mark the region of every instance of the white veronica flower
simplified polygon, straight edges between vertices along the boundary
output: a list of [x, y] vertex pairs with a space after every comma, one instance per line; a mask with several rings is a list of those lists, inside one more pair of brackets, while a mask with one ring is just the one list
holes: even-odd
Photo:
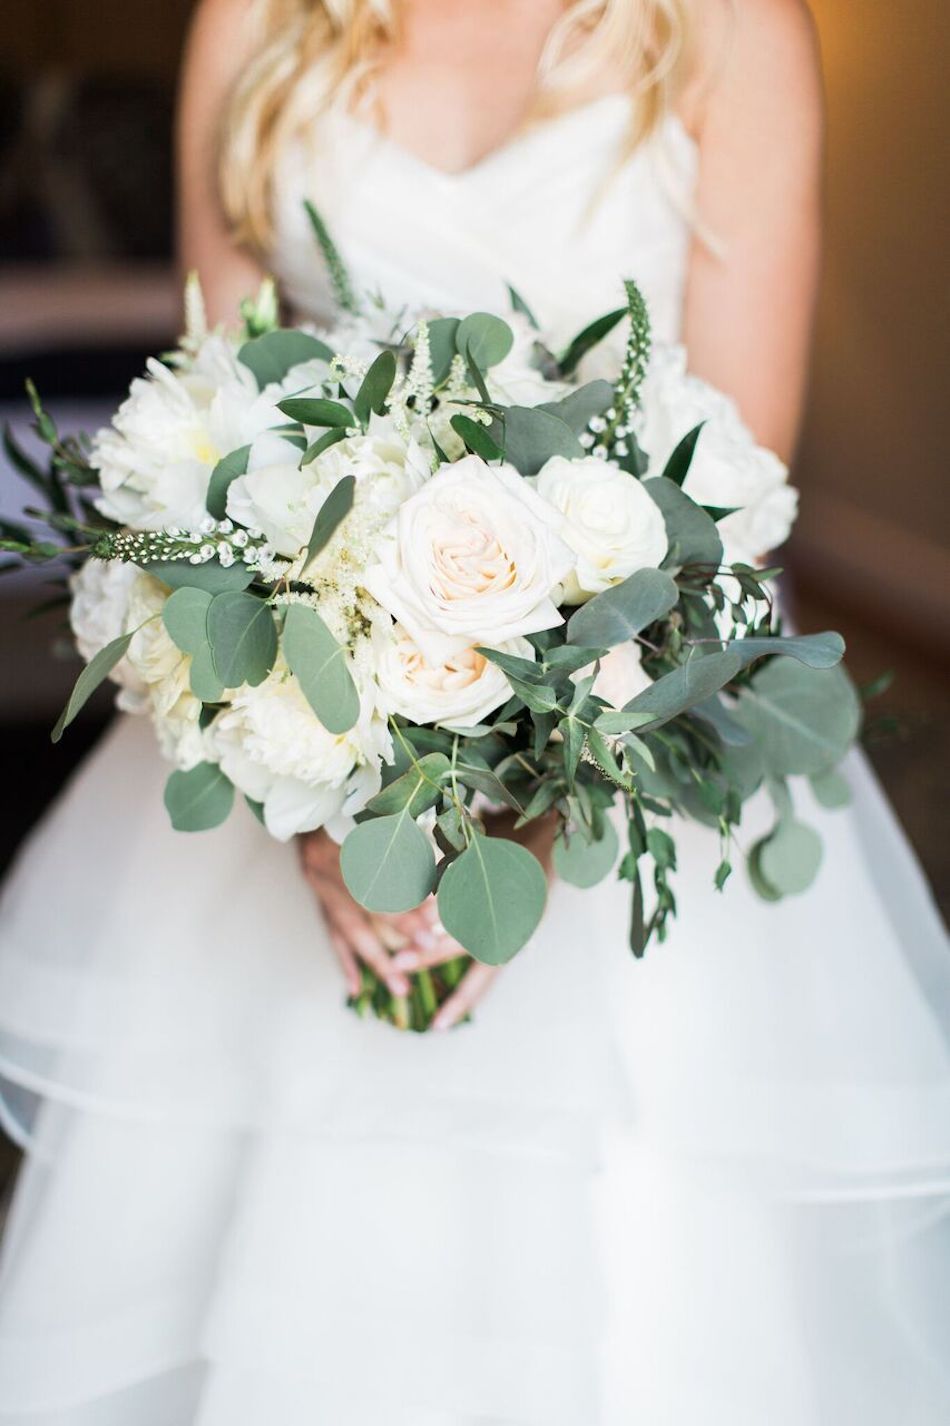
[[431, 470], [429, 459], [417, 442], [403, 440], [389, 419], [373, 415], [367, 433], [349, 437], [329, 448], [305, 467], [298, 469], [298, 459], [259, 467], [232, 482], [228, 494], [228, 515], [243, 525], [261, 529], [275, 551], [292, 559], [307, 545], [317, 513], [332, 490], [346, 474], [357, 478], [353, 516], [347, 517], [346, 538], [351, 539], [356, 515], [363, 537], [380, 529], [404, 501], [428, 479]]
[[683, 490], [698, 503], [733, 508], [737, 512], [718, 522], [728, 559], [755, 560], [787, 539], [796, 516], [798, 492], [788, 484], [788, 470], [775, 454], [758, 445], [742, 421], [734, 401], [687, 372], [685, 351], [678, 347], [656, 348], [644, 386], [638, 437], [650, 460], [650, 476], [659, 476], [678, 442], [701, 422], [705, 422]]
[[[417, 724], [435, 724], [461, 730], [477, 725], [509, 699], [511, 688], [507, 678], [500, 668], [471, 647], [449, 655], [444, 664], [436, 668], [426, 662], [419, 648], [405, 629], [397, 623], [375, 639], [376, 672], [380, 703], [387, 714], [397, 714]], [[526, 639], [516, 638], [506, 642], [499, 651], [532, 661], [535, 657], [534, 649]]]
[[99, 473], [102, 492], [96, 503], [102, 514], [135, 529], [197, 528], [206, 513], [207, 486], [215, 464], [224, 456], [243, 445], [252, 445], [249, 468], [293, 456], [293, 449], [273, 428], [287, 422], [275, 405], [287, 392], [287, 383], [299, 380], [300, 367], [282, 383], [258, 392], [252, 372], [237, 360], [235, 348], [223, 337], [216, 333], [205, 340], [192, 363], [174, 369], [150, 359], [145, 377], [137, 378], [110, 426], [100, 431], [95, 438], [91, 460]]
[[609, 462], [592, 457], [576, 460], [555, 456], [544, 465], [536, 479], [537, 492], [564, 515], [563, 537], [577, 555], [577, 564], [565, 583], [564, 601], [575, 605], [619, 582], [643, 567], [658, 567], [667, 553], [668, 541], [662, 514], [639, 480]]
[[[140, 577], [138, 567], [126, 562], [88, 559], [70, 579], [72, 598], [69, 615], [78, 650], [87, 663], [107, 645], [127, 632], [130, 595], [133, 586]], [[119, 687], [116, 704], [125, 711], [138, 712], [144, 710], [147, 685], [125, 656], [112, 670], [110, 677]]]
[[510, 465], [490, 466], [474, 455], [444, 466], [403, 505], [378, 543], [379, 563], [366, 571], [364, 586], [406, 629], [430, 664], [438, 668], [452, 655], [479, 643], [497, 646], [514, 637], [551, 627], [563, 621], [557, 609], [561, 584], [575, 564], [575, 556], [560, 536], [561, 518]]
[[342, 735], [332, 734], [321, 724], [281, 658], [272, 673], [258, 687], [243, 687], [234, 693], [229, 708], [217, 716], [209, 731], [214, 754], [224, 772], [245, 795], [262, 804], [265, 823], [270, 833], [282, 841], [359, 811], [381, 786], [381, 763], [391, 757], [391, 742], [386, 724], [374, 710], [372, 698], [364, 697], [362, 715], [354, 728]]

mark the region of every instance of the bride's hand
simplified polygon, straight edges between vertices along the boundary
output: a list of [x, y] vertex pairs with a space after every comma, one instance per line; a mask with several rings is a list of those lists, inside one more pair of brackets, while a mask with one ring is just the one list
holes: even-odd
[[[437, 919], [434, 898], [430, 898], [418, 911], [428, 913], [426, 924], [429, 933], [424, 943], [398, 950], [393, 958], [393, 966], [410, 973], [425, 968], [431, 968], [465, 954], [464, 948], [446, 933]], [[554, 814], [537, 819], [523, 828], [515, 830], [515, 813], [504, 811], [490, 814], [485, 819], [488, 834], [519, 842], [536, 856], [550, 880], [552, 873], [553, 842], [558, 827]], [[432, 1023], [432, 1028], [438, 1030], [449, 1029], [468, 1016], [484, 996], [502, 968], [473, 962], [454, 992], [440, 1008]]]

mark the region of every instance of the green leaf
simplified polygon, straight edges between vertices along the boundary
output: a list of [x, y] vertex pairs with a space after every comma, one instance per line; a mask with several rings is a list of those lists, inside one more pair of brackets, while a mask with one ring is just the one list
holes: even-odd
[[324, 260], [336, 304], [348, 312], [355, 313], [360, 312], [360, 305], [353, 290], [350, 275], [333, 240], [326, 223], [318, 209], [310, 200], [306, 199], [303, 205], [311, 227]]
[[430, 351], [430, 361], [434, 385], [439, 386], [446, 380], [450, 372], [453, 360], [458, 353], [456, 337], [460, 323], [459, 318], [436, 318], [428, 323], [428, 335]]
[[469, 451], [487, 462], [495, 461], [501, 459], [504, 453], [493, 440], [485, 426], [460, 413], [451, 417], [450, 424], [463, 441]]
[[424, 756], [372, 798], [365, 809], [376, 816], [390, 815], [408, 808], [411, 817], [416, 818], [438, 801], [442, 793], [442, 784], [451, 772], [451, 763], [446, 755], [436, 752]]
[[772, 903], [782, 900], [782, 895], [765, 877], [761, 867], [761, 855], [766, 838], [752, 846], [747, 858], [747, 869], [750, 881], [755, 891], [762, 900]]
[[587, 746], [598, 767], [614, 784], [627, 789], [631, 787], [630, 779], [619, 763], [610, 744], [595, 728], [591, 727], [587, 729]]
[[701, 422], [680, 441], [670, 456], [661, 476], [682, 488], [691, 466], [698, 440], [706, 422]]
[[627, 316], [627, 307], [615, 310], [602, 316], [591, 323], [575, 336], [560, 359], [559, 364], [562, 374], [566, 377], [570, 378], [584, 356], [616, 327]]
[[614, 397], [613, 387], [609, 381], [598, 379], [584, 385], [557, 402], [543, 403], [536, 408], [547, 412], [561, 419], [578, 435], [584, 431], [593, 417], [600, 415], [610, 407]]
[[396, 360], [392, 351], [383, 351], [375, 359], [370, 366], [362, 382], [354, 401], [354, 412], [361, 425], [366, 425], [372, 413], [382, 414], [396, 375]]
[[392, 914], [408, 911], [419, 905], [432, 892], [435, 881], [435, 857], [429, 840], [413, 820], [407, 804], [400, 813], [360, 822], [344, 841], [341, 851], [340, 865], [345, 884], [356, 901], [370, 911]]
[[193, 694], [205, 704], [212, 704], [220, 702], [224, 695], [225, 690], [223, 684], [215, 672], [210, 645], [206, 643], [192, 655], [190, 671], [190, 687]]
[[676, 850], [675, 843], [670, 835], [659, 827], [653, 827], [648, 830], [646, 838], [647, 850], [654, 860], [657, 866], [665, 870], [674, 870], [676, 866]]
[[513, 691], [532, 712], [545, 714], [554, 712], [558, 707], [558, 695], [554, 689], [543, 684], [530, 683], [507, 673], [508, 680]]
[[193, 655], [207, 645], [207, 614], [213, 598], [207, 591], [191, 587], [183, 586], [172, 593], [164, 604], [161, 617], [166, 630], [178, 648], [184, 653]]
[[130, 632], [121, 636], [107, 644], [89, 661], [80, 674], [67, 701], [66, 705], [51, 734], [51, 740], [54, 744], [59, 742], [66, 727], [70, 725], [95, 691], [127, 652], [132, 636]]
[[803, 893], [813, 884], [822, 862], [823, 852], [821, 837], [810, 827], [797, 821], [783, 820], [775, 832], [762, 843], [758, 858], [758, 866], [764, 880], [781, 895], [794, 895]]
[[341, 478], [329, 494], [317, 514], [308, 545], [306, 558], [304, 562], [304, 571], [326, 545], [352, 508], [354, 501], [356, 481], [354, 476], [348, 475]]
[[531, 853], [517, 843], [501, 838], [475, 836], [469, 846], [444, 872], [438, 890], [439, 916], [446, 931], [477, 959], [485, 964], [498, 965], [506, 963], [527, 943], [539, 924], [546, 904], [547, 882], [542, 866]]
[[594, 840], [588, 839], [580, 829], [576, 829], [568, 839], [562, 831], [555, 841], [553, 855], [554, 869], [563, 880], [578, 887], [589, 888], [603, 880], [615, 866], [619, 851], [619, 840], [612, 821], [606, 817], [603, 821], [601, 838]]
[[174, 828], [179, 831], [192, 832], [207, 830], [216, 827], [226, 820], [232, 808], [234, 799], [234, 786], [217, 765], [204, 762], [187, 771], [174, 771], [165, 783], [164, 802]]
[[277, 631], [273, 611], [264, 600], [245, 592], [225, 592], [214, 597], [208, 607], [206, 625], [214, 672], [225, 688], [235, 688], [245, 684], [255, 686], [261, 683], [273, 669], [278, 647]]
[[335, 639], [318, 613], [307, 605], [291, 604], [287, 610], [283, 633], [283, 649], [288, 665], [300, 683], [302, 691], [319, 719], [331, 734], [346, 733], [358, 720], [360, 709], [359, 695], [348, 668], [346, 651]]
[[751, 734], [761, 748], [767, 770], [775, 776], [820, 773], [840, 760], [858, 734], [861, 714], [859, 698], [842, 668], [813, 670], [787, 658], [770, 662], [755, 674], [750, 685], [742, 688], [732, 716]]
[[568, 623], [567, 636], [571, 643], [612, 647], [631, 639], [656, 620], [667, 614], [678, 603], [679, 593], [675, 581], [667, 572], [651, 568], [645, 568], [635, 572], [622, 582], [596, 595], [574, 613]]
[[811, 775], [810, 782], [813, 794], [820, 805], [827, 809], [833, 810], [848, 806], [851, 801], [851, 788], [846, 778], [837, 768]]
[[600, 732], [609, 736], [617, 736], [631, 732], [652, 722], [652, 715], [647, 712], [634, 712], [622, 710], [617, 711], [609, 709], [599, 714], [595, 719], [593, 726]]
[[227, 496], [229, 488], [234, 479], [246, 473], [251, 449], [249, 444], [237, 449], [218, 461], [210, 478], [206, 500], [206, 509], [217, 520], [223, 520], [226, 516]]
[[722, 653], [691, 659], [685, 664], [663, 676], [625, 705], [625, 710], [652, 714], [651, 728], [656, 728], [703, 702], [717, 692], [734, 678], [742, 664], [734, 653]]
[[679, 566], [696, 564], [716, 568], [721, 564], [723, 551], [721, 538], [713, 520], [673, 482], [659, 477], [644, 480], [643, 487], [663, 514], [670, 550], [667, 562]]
[[357, 424], [356, 416], [349, 408], [338, 402], [324, 398], [289, 398], [277, 404], [278, 408], [292, 420], [302, 424], [316, 427], [351, 428]]
[[247, 588], [254, 580], [254, 572], [241, 561], [225, 568], [215, 560], [193, 565], [186, 559], [179, 561], [156, 561], [143, 564], [142, 568], [149, 574], [160, 580], [173, 590], [184, 587], [204, 590], [213, 595], [227, 591], [239, 591]]
[[505, 457], [524, 476], [536, 475], [549, 458], [557, 455], [577, 460], [586, 454], [577, 437], [568, 424], [559, 417], [538, 408], [513, 406], [504, 408], [504, 421]]
[[535, 330], [539, 330], [539, 324], [532, 310], [512, 284], [506, 283], [512, 310], [523, 315]]
[[772, 655], [790, 657], [813, 669], [829, 669], [841, 663], [845, 650], [845, 642], [839, 633], [830, 632], [790, 637], [749, 637], [730, 641], [725, 645], [726, 651], [735, 652], [746, 666], [758, 658]]
[[502, 362], [512, 349], [514, 338], [511, 328], [503, 319], [491, 314], [479, 312], [467, 316], [460, 322], [455, 334], [456, 351], [471, 360], [483, 372]]
[[238, 353], [238, 359], [253, 372], [260, 390], [271, 383], [281, 381], [294, 366], [316, 359], [328, 361], [332, 359], [333, 353], [328, 346], [317, 338], [295, 329], [279, 329], [251, 339], [242, 345]]
[[319, 457], [322, 453], [348, 437], [348, 430], [343, 427], [332, 427], [315, 441], [305, 448], [299, 463], [300, 468], [307, 466]]

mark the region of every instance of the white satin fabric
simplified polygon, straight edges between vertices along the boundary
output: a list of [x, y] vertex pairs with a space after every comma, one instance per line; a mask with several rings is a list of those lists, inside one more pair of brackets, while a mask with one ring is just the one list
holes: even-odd
[[[344, 1010], [340, 980], [292, 849], [274, 844], [242, 807], [224, 828], [194, 838], [171, 832], [161, 803], [164, 769], [147, 725], [121, 718], [28, 843], [6, 888], [0, 918], [0, 1059], [7, 1126], [29, 1149], [7, 1230], [0, 1280], [0, 1422], [5, 1426], [735, 1426], [940, 1426], [950, 1418], [950, 963], [945, 936], [912, 853], [860, 757], [851, 760], [854, 809], [828, 814], [800, 795], [828, 848], [817, 888], [776, 908], [759, 902], [738, 875], [723, 897], [710, 888], [718, 845], [703, 828], [681, 831], [680, 918], [668, 943], [636, 965], [626, 949], [627, 890], [611, 881], [591, 893], [556, 885], [542, 931], [499, 979], [472, 1025], [447, 1035], [407, 1037]], [[319, 202], [356, 276], [409, 303], [498, 308], [501, 274], [565, 334], [614, 303], [620, 273], [642, 280], [664, 336], [676, 336], [694, 154], [677, 124], [628, 162], [590, 210], [619, 150], [627, 106], [613, 97], [527, 135], [461, 177], [447, 178], [343, 115], [326, 120], [313, 150], [289, 155], [280, 178], [277, 268], [302, 311], [325, 312], [328, 299], [298, 209], [305, 192]], [[756, 803], [742, 834], [751, 842], [768, 809]]]

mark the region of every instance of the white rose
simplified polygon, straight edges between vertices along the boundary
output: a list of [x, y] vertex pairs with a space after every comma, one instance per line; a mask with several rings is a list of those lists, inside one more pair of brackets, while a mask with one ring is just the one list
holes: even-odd
[[226, 509], [231, 518], [248, 527], [260, 529], [276, 552], [293, 559], [309, 541], [315, 518], [327, 497], [344, 476], [353, 475], [357, 482], [353, 514], [348, 516], [343, 536], [350, 542], [356, 520], [363, 538], [379, 529], [414, 491], [428, 479], [431, 467], [428, 456], [414, 440], [406, 441], [398, 434], [390, 420], [373, 415], [367, 433], [349, 437], [335, 444], [301, 470], [297, 460], [257, 468], [231, 482]]
[[549, 628], [563, 621], [557, 609], [561, 584], [574, 565], [574, 554], [560, 537], [561, 518], [510, 465], [490, 466], [474, 455], [443, 467], [402, 507], [379, 544], [379, 564], [367, 571], [363, 585], [407, 630], [428, 662], [438, 668], [449, 656], [479, 643], [497, 646], [516, 636]]
[[[107, 645], [127, 632], [130, 595], [133, 586], [140, 576], [138, 568], [130, 563], [89, 559], [70, 580], [72, 599], [69, 615], [78, 650], [87, 663]], [[121, 688], [116, 700], [119, 707], [130, 712], [141, 712], [145, 705], [146, 684], [125, 656], [111, 671], [110, 678]]]
[[735, 513], [718, 522], [728, 559], [754, 560], [787, 540], [797, 512], [797, 492], [788, 483], [788, 469], [773, 452], [759, 446], [743, 423], [734, 401], [687, 372], [684, 349], [656, 348], [644, 387], [638, 437], [650, 460], [650, 475], [661, 475], [668, 458], [684, 436], [705, 421], [683, 489], [696, 503], [735, 508]]
[[[380, 701], [387, 713], [400, 715], [417, 724], [434, 724], [462, 730], [477, 725], [509, 699], [512, 689], [502, 669], [471, 647], [450, 655], [440, 667], [430, 666], [407, 631], [397, 624], [377, 640], [377, 673]], [[526, 639], [516, 638], [505, 643], [499, 650], [524, 659], [535, 659], [534, 649]]]
[[217, 716], [210, 730], [211, 745], [223, 771], [245, 795], [263, 804], [265, 825], [280, 841], [359, 811], [381, 785], [380, 763], [391, 756], [391, 744], [385, 722], [375, 713], [372, 699], [364, 697], [362, 713], [356, 726], [345, 734], [333, 735], [320, 723], [282, 659], [262, 684], [237, 690], [228, 709]]
[[565, 602], [575, 605], [619, 582], [641, 568], [659, 566], [668, 551], [668, 540], [662, 514], [639, 480], [610, 463], [593, 457], [575, 460], [557, 456], [550, 459], [535, 478], [539, 494], [564, 515], [563, 537], [577, 555], [577, 564], [565, 583]]
[[99, 474], [102, 493], [95, 504], [107, 517], [137, 529], [197, 528], [205, 514], [208, 483], [215, 465], [224, 456], [243, 445], [251, 445], [249, 468], [293, 457], [293, 448], [273, 429], [286, 421], [275, 405], [287, 392], [277, 383], [259, 393], [251, 371], [237, 360], [236, 350], [221, 336], [215, 333], [205, 340], [192, 362], [174, 369], [150, 359], [146, 376], [133, 381], [130, 392], [110, 425], [96, 435], [91, 459]]

